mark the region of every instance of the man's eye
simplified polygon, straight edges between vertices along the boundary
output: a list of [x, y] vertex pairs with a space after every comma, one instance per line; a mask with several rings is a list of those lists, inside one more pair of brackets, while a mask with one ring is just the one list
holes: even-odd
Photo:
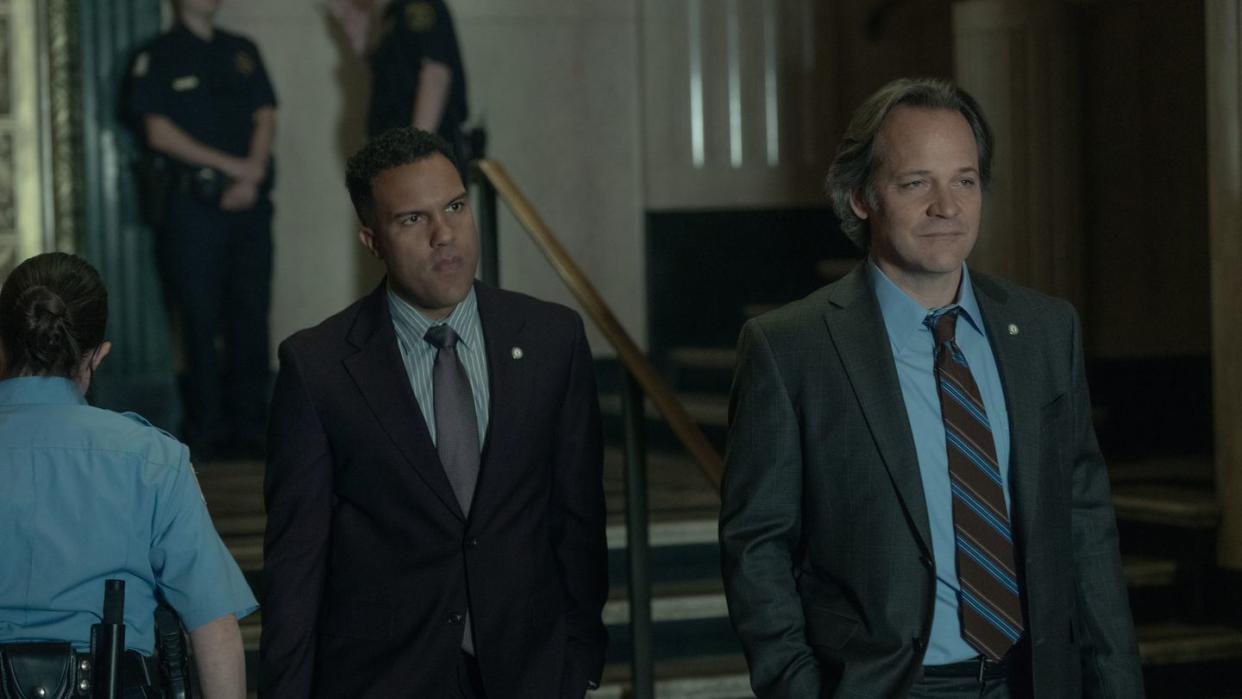
[[447, 210], [454, 213], [459, 212], [464, 208], [464, 202], [459, 201], [455, 201], [448, 206]]
[[412, 225], [416, 223], [421, 220], [421, 216], [418, 214], [408, 214], [400, 219], [400, 223], [403, 225]]
[[963, 186], [968, 187], [972, 187], [976, 186], [976, 180], [972, 178], [963, 178], [958, 182]]
[[925, 182], [922, 180], [913, 180], [901, 183], [900, 186], [903, 189], [914, 189], [922, 185]]

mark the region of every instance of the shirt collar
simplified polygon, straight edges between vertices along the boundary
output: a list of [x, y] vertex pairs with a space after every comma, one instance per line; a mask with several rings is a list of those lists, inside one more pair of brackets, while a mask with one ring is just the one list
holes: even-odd
[[465, 297], [444, 320], [432, 320], [397, 295], [389, 285], [387, 290], [390, 312], [396, 330], [413, 349], [417, 342], [422, 342], [427, 330], [435, 324], [448, 324], [459, 337], [459, 342], [468, 348], [474, 348], [480, 339], [481, 331], [478, 318], [477, 299], [473, 285]]
[[0, 381], [0, 405], [37, 404], [87, 405], [87, 401], [78, 389], [76, 382], [69, 378], [58, 376], [19, 376]]
[[[881, 271], [872, 258], [868, 256], [868, 263], [873, 289], [877, 298], [894, 353], [915, 346], [923, 346], [929, 341], [923, 338], [923, 334], [930, 334], [930, 330], [924, 325], [924, 320], [933, 309], [925, 308], [899, 287]], [[980, 312], [967, 265], [963, 261], [962, 278], [956, 303], [948, 307], [956, 306], [961, 309], [960, 315], [975, 332], [983, 335]]]

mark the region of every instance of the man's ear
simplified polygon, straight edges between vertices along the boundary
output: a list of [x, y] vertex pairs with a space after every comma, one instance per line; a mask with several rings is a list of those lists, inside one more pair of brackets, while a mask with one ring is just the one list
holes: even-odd
[[871, 209], [867, 204], [864, 198], [858, 190], [855, 190], [850, 193], [850, 205], [852, 210], [857, 217], [864, 220], [868, 219], [871, 213]]
[[362, 245], [375, 257], [382, 260], [383, 256], [376, 234], [371, 228], [364, 226], [358, 230], [358, 238]]

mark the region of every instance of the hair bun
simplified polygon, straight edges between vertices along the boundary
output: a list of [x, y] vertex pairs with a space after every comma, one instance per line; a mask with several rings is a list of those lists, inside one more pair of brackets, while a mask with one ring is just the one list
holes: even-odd
[[3, 346], [3, 363], [0, 374], [4, 378], [33, 375], [78, 378], [86, 353], [103, 344], [107, 317], [107, 292], [97, 271], [84, 259], [68, 253], [52, 252], [34, 256], [17, 265], [0, 286], [0, 342]]
[[35, 285], [23, 290], [16, 301], [16, 310], [24, 321], [23, 336], [26, 347], [32, 358], [43, 361], [51, 360], [61, 353], [64, 348], [71, 347], [77, 350], [72, 333], [72, 320], [69, 316], [69, 310], [63, 298], [54, 290], [42, 285]]

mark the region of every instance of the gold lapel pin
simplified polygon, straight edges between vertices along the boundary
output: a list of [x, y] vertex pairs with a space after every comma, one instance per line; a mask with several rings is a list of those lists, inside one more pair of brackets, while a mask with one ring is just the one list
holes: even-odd
[[516, 347], [516, 346], [511, 349], [511, 355], [514, 360], [523, 359], [524, 353], [521, 347]]
[[1011, 336], [1015, 336], [1019, 334], [1019, 328], [1016, 324], [1010, 323], [1008, 326], [1008, 331]]

